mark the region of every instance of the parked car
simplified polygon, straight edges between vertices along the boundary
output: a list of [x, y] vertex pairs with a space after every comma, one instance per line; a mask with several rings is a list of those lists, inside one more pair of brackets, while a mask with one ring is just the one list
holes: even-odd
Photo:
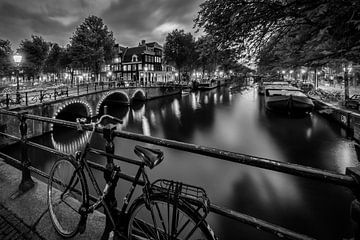
[[347, 100], [345, 102], [345, 107], [348, 108], [352, 108], [360, 110], [360, 95], [356, 94], [352, 96]]

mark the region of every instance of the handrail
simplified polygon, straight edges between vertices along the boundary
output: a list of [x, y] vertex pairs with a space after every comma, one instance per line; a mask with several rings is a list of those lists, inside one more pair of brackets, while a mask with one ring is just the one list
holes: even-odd
[[[347, 187], [354, 187], [358, 185], [355, 179], [351, 176], [344, 174], [328, 171], [306, 166], [291, 163], [283, 162], [265, 158], [247, 155], [233, 152], [199, 145], [170, 140], [123, 131], [118, 131], [114, 131], [115, 136], [119, 137], [153, 144], [166, 147], [202, 155], [216, 158], [228, 161], [257, 167], [289, 174], [297, 176], [310, 178]], [[77, 128], [77, 123], [35, 115], [25, 114], [26, 119], [36, 120], [63, 126], [75, 129]], [[13, 116], [17, 116], [20, 114], [5, 110], [0, 110], [0, 114], [12, 115]], [[103, 132], [103, 128], [99, 127], [95, 130], [99, 133]], [[91, 127], [85, 127], [84, 130], [91, 130]]]
[[[120, 156], [114, 154], [113, 144], [111, 145], [114, 136], [153, 144], [166, 147], [189, 152], [228, 161], [289, 174], [312, 179], [349, 188], [354, 191], [356, 197], [358, 192], [360, 171], [356, 170], [347, 171], [346, 174], [337, 173], [291, 163], [282, 162], [270, 159], [252, 156], [223, 150], [214, 148], [159, 138], [123, 131], [114, 131], [109, 136], [107, 128], [97, 127], [96, 132], [103, 133], [106, 140], [106, 151], [90, 148], [89, 152], [93, 154], [105, 156], [108, 160], [108, 164], [114, 159], [136, 165], [141, 165], [139, 161]], [[211, 203], [210, 207], [210, 211], [246, 224], [256, 227], [257, 229], [272, 233], [282, 238], [298, 240], [310, 240], [315, 239], [310, 237], [248, 215]], [[73, 129], [77, 129], [77, 123], [19, 112], [11, 112], [0, 108], [0, 114], [16, 117], [21, 121], [20, 128], [22, 134], [21, 138], [5, 133], [0, 132], [0, 135], [17, 141], [21, 141], [24, 150], [26, 145], [64, 157], [70, 157], [70, 155], [48, 147], [27, 140], [26, 135], [26, 119], [44, 122], [59, 125]], [[28, 163], [25, 154], [21, 162], [5, 154], [0, 152], [0, 157], [3, 158], [10, 164], [25, 171], [31, 171], [43, 177], [48, 178], [47, 174], [33, 167]], [[108, 166], [105, 167], [93, 162], [89, 162], [89, 166], [94, 169], [104, 172], [104, 176], [109, 171]], [[123, 173], [119, 177], [131, 182], [134, 181], [134, 177]], [[84, 130], [92, 130], [91, 127], [84, 126]], [[353, 212], [353, 204], [358, 204], [358, 200], [354, 200], [352, 207]], [[138, 184], [145, 184], [141, 180]], [[94, 200], [93, 196], [89, 197]]]

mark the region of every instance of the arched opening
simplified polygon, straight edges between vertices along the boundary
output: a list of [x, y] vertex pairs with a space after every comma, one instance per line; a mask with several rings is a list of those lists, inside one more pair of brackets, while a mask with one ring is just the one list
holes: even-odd
[[90, 115], [90, 111], [86, 105], [84, 103], [80, 102], [73, 102], [75, 103], [71, 103], [60, 108], [60, 109], [56, 115], [55, 116], [56, 119], [66, 120], [67, 121], [71, 121], [75, 122], [77, 118], [82, 117], [86, 117]]
[[100, 100], [99, 105], [97, 109], [97, 114], [102, 115], [104, 114], [104, 106], [108, 106], [108, 111], [109, 109], [110, 108], [114, 109], [119, 108], [124, 108], [124, 109], [128, 107], [130, 103], [129, 99], [126, 93], [122, 92], [114, 92], [106, 96], [101, 102]]
[[137, 89], [139, 90], [136, 90], [132, 96], [131, 100], [132, 102], [136, 101], [140, 101], [142, 102], [146, 101], [146, 96], [143, 90]]

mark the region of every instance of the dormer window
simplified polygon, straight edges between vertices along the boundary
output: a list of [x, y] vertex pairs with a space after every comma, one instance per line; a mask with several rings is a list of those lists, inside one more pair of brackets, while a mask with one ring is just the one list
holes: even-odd
[[138, 60], [138, 59], [137, 55], [133, 55], [132, 58], [132, 62], [137, 62]]

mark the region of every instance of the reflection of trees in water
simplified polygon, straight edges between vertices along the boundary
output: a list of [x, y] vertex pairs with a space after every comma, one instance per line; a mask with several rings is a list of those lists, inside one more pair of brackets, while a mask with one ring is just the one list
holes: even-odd
[[[344, 144], [340, 134], [340, 128], [315, 113], [311, 115], [300, 118], [293, 118], [269, 112], [263, 110], [259, 117], [259, 127], [263, 128], [274, 144], [280, 148], [284, 160], [293, 163], [338, 172], [342, 172], [350, 165], [354, 164], [356, 157], [351, 161], [347, 161], [338, 157], [345, 155], [351, 159], [351, 148], [344, 148]], [[352, 197], [350, 193], [339, 187], [329, 184], [324, 184], [317, 181], [300, 178], [295, 178], [297, 186], [302, 195], [302, 202], [306, 204], [304, 208], [290, 209], [285, 209], [286, 214], [281, 214], [282, 218], [278, 220], [287, 224], [291, 229], [297, 229], [301, 232], [307, 233], [320, 239], [341, 239], [351, 234], [349, 215], [349, 208]], [[291, 219], [288, 215], [293, 213], [297, 215]], [[284, 210], [278, 209], [279, 213]], [[263, 104], [261, 100], [258, 104]], [[329, 212], [331, 212], [331, 217], [329, 217]]]

